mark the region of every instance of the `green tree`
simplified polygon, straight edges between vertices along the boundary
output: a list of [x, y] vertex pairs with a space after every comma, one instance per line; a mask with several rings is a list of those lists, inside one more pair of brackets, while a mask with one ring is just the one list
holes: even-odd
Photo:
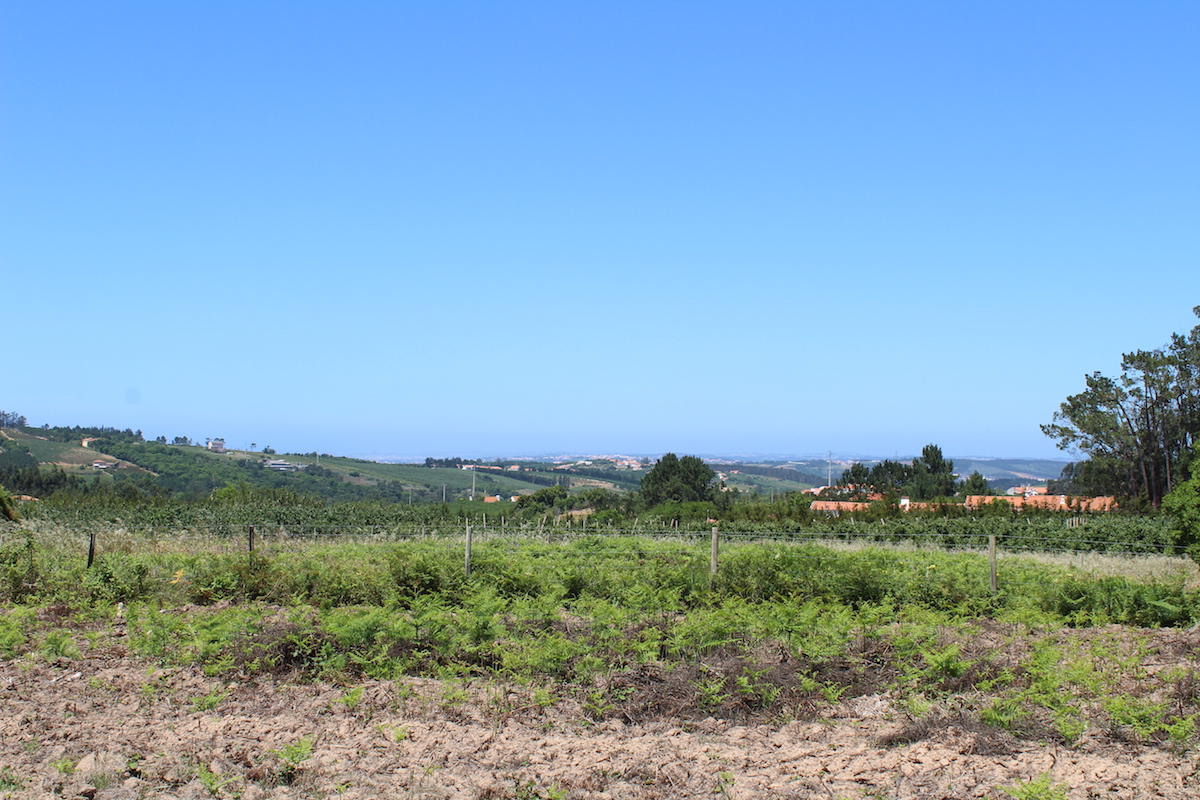
[[910, 497], [915, 500], [926, 501], [941, 497], [948, 497], [955, 494], [956, 482], [953, 470], [953, 462], [945, 459], [939, 446], [930, 443], [923, 448], [921, 457], [914, 459], [911, 469], [910, 478], [903, 487]]
[[641, 482], [641, 493], [647, 505], [652, 507], [664, 502], [673, 501], [683, 503], [710, 500], [713, 495], [712, 483], [716, 475], [699, 457], [693, 456], [678, 457], [673, 453], [666, 453], [643, 478]]
[[0, 411], [0, 427], [27, 427], [27, 422], [26, 417], [15, 412]]
[[557, 485], [541, 489], [532, 493], [518, 497], [517, 508], [529, 508], [541, 510], [551, 507], [564, 504], [568, 496], [567, 490], [561, 486]]
[[908, 483], [911, 478], [911, 467], [900, 462], [886, 459], [871, 468], [869, 483], [874, 493], [881, 494], [886, 494], [890, 492], [899, 492], [901, 487]]
[[988, 480], [978, 471], [973, 471], [963, 483], [962, 488], [962, 494], [965, 496], [972, 496], [987, 495], [992, 494]]
[[[1194, 446], [1200, 433], [1200, 324], [1184, 336], [1173, 333], [1170, 345], [1162, 349], [1124, 354], [1119, 378], [1113, 379], [1096, 372], [1085, 377], [1085, 390], [1062, 403], [1051, 424], [1041, 426], [1043, 433], [1057, 440], [1058, 448], [1086, 455], [1086, 466], [1075, 467], [1071, 478], [1090, 494], [1114, 494], [1129, 498], [1141, 498], [1156, 508], [1174, 487], [1188, 479]], [[1200, 305], [1192, 310], [1200, 318]]]
[[866, 487], [870, 478], [870, 469], [860, 462], [856, 462], [844, 470], [836, 484], [841, 487], [854, 487], [854, 491], [861, 491]]
[[[1200, 470], [1196, 470], [1187, 481], [1180, 483], [1163, 499], [1162, 508], [1175, 519], [1177, 526], [1173, 531], [1176, 544], [1183, 548], [1194, 559], [1200, 562]], [[1200, 458], [1200, 442], [1193, 452], [1194, 457]]]

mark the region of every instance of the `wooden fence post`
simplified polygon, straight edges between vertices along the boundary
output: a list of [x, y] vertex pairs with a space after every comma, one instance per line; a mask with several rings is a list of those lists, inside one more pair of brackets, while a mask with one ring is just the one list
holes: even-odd
[[990, 574], [990, 587], [993, 598], [998, 594], [996, 538], [994, 534], [990, 534], [988, 538]]
[[471, 562], [472, 540], [472, 528], [468, 521], [466, 528], [465, 545], [465, 576], [469, 579], [471, 575]]
[[255, 527], [251, 525], [248, 532], [248, 554], [252, 557], [254, 552], [255, 534]]
[[711, 590], [718, 568], [718, 550], [719, 544], [718, 527], [714, 526], [711, 533], [711, 547], [710, 570], [710, 588]]
[[95, 554], [96, 538], [96, 532], [91, 532], [89, 536], [89, 544], [88, 551], [87, 568], [91, 568], [93, 564]]

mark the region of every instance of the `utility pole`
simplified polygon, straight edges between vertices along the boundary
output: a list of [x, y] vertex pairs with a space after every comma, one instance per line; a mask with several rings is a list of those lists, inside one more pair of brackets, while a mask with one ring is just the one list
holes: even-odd
[[828, 469], [827, 486], [832, 486], [832, 453], [831, 449], [828, 453], [827, 465]]

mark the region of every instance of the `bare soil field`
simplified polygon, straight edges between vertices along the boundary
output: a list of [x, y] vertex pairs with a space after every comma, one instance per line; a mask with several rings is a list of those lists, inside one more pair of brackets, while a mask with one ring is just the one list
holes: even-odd
[[[1199, 798], [1193, 755], [1165, 742], [1137, 742], [1114, 731], [1089, 731], [1074, 747], [987, 727], [946, 706], [914, 719], [885, 693], [862, 695], [791, 714], [749, 712], [718, 718], [682, 701], [687, 694], [652, 667], [626, 678], [629, 703], [601, 713], [534, 687], [517, 687], [483, 679], [355, 681], [342, 685], [301, 681], [287, 674], [231, 681], [188, 669], [164, 669], [132, 656], [119, 636], [93, 638], [78, 658], [28, 656], [0, 662], [0, 798], [58, 797], [121, 800], [140, 798], [450, 798], [465, 800], [689, 798], [1026, 798]], [[1188, 632], [1162, 631], [1166, 653], [1196, 637]]]

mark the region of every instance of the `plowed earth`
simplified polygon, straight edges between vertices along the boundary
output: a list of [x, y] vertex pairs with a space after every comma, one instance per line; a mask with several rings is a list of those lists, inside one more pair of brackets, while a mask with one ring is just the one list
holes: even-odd
[[[237, 683], [189, 669], [163, 669], [132, 656], [118, 637], [93, 643], [80, 659], [26, 657], [0, 662], [0, 798], [80, 797], [107, 800], [142, 798], [452, 798], [465, 800], [555, 798], [598, 800], [602, 798], [1007, 798], [1024, 786], [1027, 798], [1052, 797], [1053, 793], [1033, 794], [1028, 783], [1048, 774], [1052, 788], [1061, 786], [1070, 798], [1200, 798], [1193, 781], [1194, 757], [1166, 743], [1136, 743], [1112, 731], [1091, 731], [1072, 747], [993, 729], [944, 708], [914, 720], [885, 693], [864, 694], [784, 717], [776, 710], [707, 717], [667, 675], [648, 668], [625, 678], [629, 706], [596, 713], [577, 702], [489, 681], [358, 681], [346, 686], [301, 681], [287, 675], [249, 677]], [[1160, 632], [1178, 643], [1180, 632]]]

